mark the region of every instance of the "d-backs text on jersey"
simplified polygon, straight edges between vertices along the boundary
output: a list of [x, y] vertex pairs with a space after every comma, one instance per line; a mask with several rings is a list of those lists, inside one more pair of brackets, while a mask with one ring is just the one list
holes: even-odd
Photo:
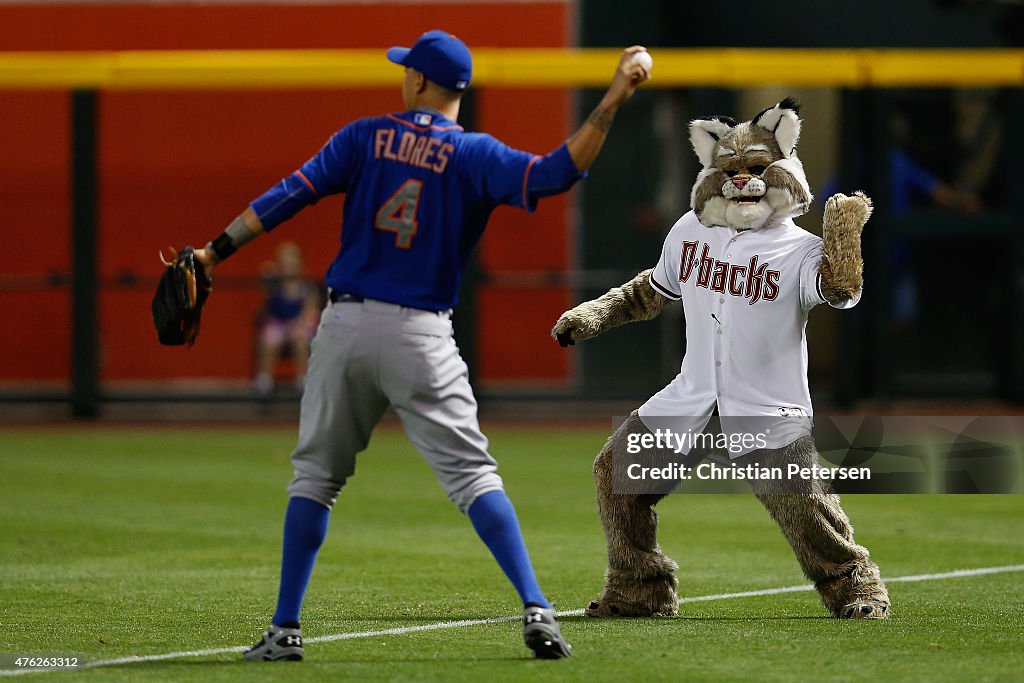
[[[715, 259], [710, 256], [710, 247], [697, 241], [685, 241], [682, 246], [681, 262], [679, 280], [682, 284], [687, 282], [696, 268], [697, 272], [695, 285], [715, 291], [749, 299], [748, 304], [752, 305], [761, 300], [772, 301], [778, 298], [780, 271], [769, 269], [769, 262], [758, 263], [758, 255], [752, 256], [747, 265], [738, 265]], [[703, 246], [698, 263], [698, 249]]]

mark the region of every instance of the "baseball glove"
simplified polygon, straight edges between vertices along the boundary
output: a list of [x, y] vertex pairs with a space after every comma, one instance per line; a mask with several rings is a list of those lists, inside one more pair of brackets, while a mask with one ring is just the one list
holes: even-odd
[[160, 343], [164, 345], [193, 345], [198, 335], [202, 309], [212, 288], [212, 281], [205, 273], [203, 266], [195, 259], [195, 249], [189, 245], [177, 252], [173, 260], [166, 260], [161, 251], [160, 258], [166, 267], [157, 287], [152, 303], [152, 315]]

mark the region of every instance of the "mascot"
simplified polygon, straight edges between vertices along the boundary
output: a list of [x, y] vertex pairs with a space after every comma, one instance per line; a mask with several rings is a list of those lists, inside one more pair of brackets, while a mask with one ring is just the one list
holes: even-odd
[[[598, 507], [607, 542], [608, 563], [603, 594], [585, 610], [592, 617], [674, 615], [678, 609], [676, 563], [662, 552], [656, 537], [658, 517], [653, 507], [669, 490], [640, 493], [613, 493], [613, 453], [624, 453], [628, 435], [655, 432], [652, 426], [660, 416], [694, 416], [707, 422], [716, 412], [723, 421], [730, 417], [810, 416], [805, 329], [809, 309], [823, 302], [837, 308], [851, 308], [860, 298], [862, 286], [861, 232], [873, 209], [865, 194], [835, 195], [826, 202], [822, 239], [801, 229], [792, 220], [807, 211], [812, 198], [796, 149], [801, 127], [798, 103], [788, 98], [743, 123], [721, 116], [694, 120], [690, 125], [690, 140], [702, 167], [691, 192], [691, 208], [669, 232], [657, 267], [643, 272], [627, 283], [563, 313], [551, 333], [564, 347], [627, 323], [655, 318], [671, 301], [683, 300], [687, 345], [680, 374], [627, 419], [609, 439], [593, 463]], [[832, 617], [883, 620], [892, 614], [887, 590], [866, 548], [854, 542], [853, 529], [837, 495], [821, 479], [810, 479], [798, 492], [772, 481], [750, 480], [754, 493], [777, 523]], [[788, 442], [770, 444], [746, 455], [764, 465], [813, 467], [819, 460], [812, 437], [806, 433]]]

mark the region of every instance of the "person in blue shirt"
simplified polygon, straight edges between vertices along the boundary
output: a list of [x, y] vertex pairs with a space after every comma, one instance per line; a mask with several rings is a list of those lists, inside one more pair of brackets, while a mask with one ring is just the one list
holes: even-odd
[[264, 308], [261, 314], [258, 335], [258, 366], [254, 384], [257, 393], [265, 397], [274, 391], [274, 370], [286, 349], [290, 352], [295, 368], [294, 386], [299, 392], [303, 391], [311, 340], [315, 333], [319, 316], [320, 294], [318, 286], [304, 276], [302, 251], [294, 242], [284, 242], [277, 248], [275, 261], [265, 264], [262, 274], [265, 297]]
[[337, 494], [354, 471], [356, 455], [366, 448], [373, 429], [388, 406], [394, 409], [411, 441], [430, 465], [451, 500], [464, 512], [515, 588], [523, 604], [524, 641], [537, 658], [563, 658], [572, 655], [550, 604], [539, 586], [516, 517], [477, 419], [477, 406], [462, 359], [453, 338], [450, 314], [456, 300], [462, 271], [493, 210], [502, 203], [533, 212], [540, 198], [564, 192], [583, 176], [599, 154], [617, 110], [651, 74], [633, 58], [643, 47], [624, 49], [606, 94], [581, 127], [556, 149], [543, 156], [513, 149], [487, 134], [466, 132], [457, 122], [461, 97], [473, 78], [470, 49], [454, 35], [436, 29], [423, 34], [411, 48], [390, 48], [387, 59], [406, 68], [401, 91], [406, 111], [357, 120], [338, 131], [308, 162], [255, 200], [217, 238], [195, 253], [208, 272], [240, 247], [327, 195], [346, 193], [338, 254], [326, 275], [330, 302], [323, 312], [313, 345], [301, 408], [299, 441], [291, 457], [294, 470], [285, 522], [279, 594], [270, 627], [244, 656], [248, 660], [299, 660], [305, 656], [299, 619], [302, 602]]
[[[960, 190], [943, 181], [917, 161], [905, 147], [893, 146], [889, 150], [889, 182], [888, 215], [894, 218], [901, 218], [930, 205], [946, 211], [974, 214], [982, 210], [982, 204], [974, 193]], [[918, 316], [918, 279], [914, 263], [915, 244], [911, 237], [898, 235], [890, 239], [888, 253], [891, 284], [889, 288], [891, 299], [891, 319], [901, 330], [913, 323]], [[824, 184], [821, 196], [827, 198], [839, 191], [839, 177], [833, 174]]]
[[[890, 162], [890, 216], [901, 217], [911, 213], [919, 202], [927, 202], [943, 209], [976, 212], [979, 207], [973, 195], [960, 192], [942, 181], [916, 161], [910, 153], [901, 147], [893, 147], [889, 150]], [[901, 326], [913, 323], [918, 314], [918, 280], [914, 263], [914, 242], [908, 236], [894, 238], [891, 242], [889, 257], [891, 274], [892, 320]]]

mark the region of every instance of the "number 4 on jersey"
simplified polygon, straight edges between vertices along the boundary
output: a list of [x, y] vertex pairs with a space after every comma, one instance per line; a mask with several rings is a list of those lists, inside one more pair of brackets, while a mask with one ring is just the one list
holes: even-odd
[[404, 249], [411, 248], [412, 237], [416, 234], [418, 226], [416, 215], [419, 200], [422, 188], [422, 181], [414, 179], [409, 179], [385, 202], [377, 212], [375, 228], [377, 229], [396, 233], [395, 246]]

